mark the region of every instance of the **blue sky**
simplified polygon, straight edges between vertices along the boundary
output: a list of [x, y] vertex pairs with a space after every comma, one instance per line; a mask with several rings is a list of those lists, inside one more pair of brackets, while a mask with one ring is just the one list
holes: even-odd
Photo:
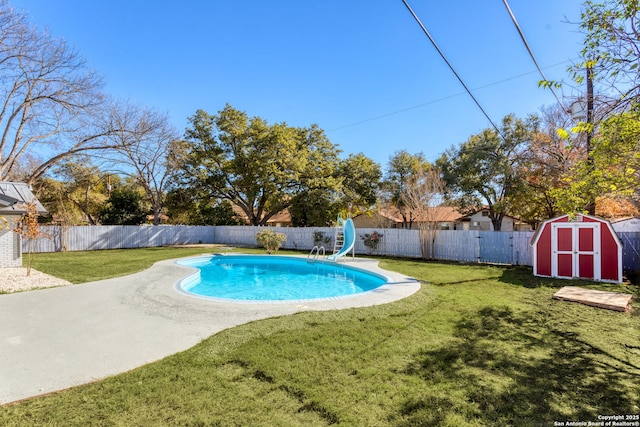
[[[115, 98], [126, 99], [166, 112], [181, 134], [187, 125], [187, 118], [199, 108], [214, 114], [228, 103], [252, 116], [260, 116], [271, 123], [285, 122], [293, 126], [307, 126], [316, 122], [345, 155], [362, 152], [385, 167], [395, 151], [423, 152], [432, 162], [449, 146], [459, 144], [490, 125], [419, 28], [401, 0], [325, 0], [319, 1], [265, 0], [154, 0], [10, 0], [10, 5], [29, 14], [31, 22], [72, 45], [106, 81], [105, 91]], [[446, 56], [495, 123], [511, 112], [522, 118], [556, 102], [551, 92], [537, 87], [540, 78], [501, 0], [460, 0], [456, 1], [408, 0]], [[582, 2], [575, 0], [509, 0], [509, 4], [519, 22], [538, 61], [548, 78], [567, 82], [559, 93], [568, 100], [579, 95], [579, 89], [569, 80], [566, 68], [578, 59], [581, 39], [577, 26]]]

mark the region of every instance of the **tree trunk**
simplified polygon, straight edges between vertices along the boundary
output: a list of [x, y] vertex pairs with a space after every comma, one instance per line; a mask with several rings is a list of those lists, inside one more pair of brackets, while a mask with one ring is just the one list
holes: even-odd
[[494, 230], [495, 231], [501, 231], [502, 222], [504, 217], [504, 213], [496, 214], [492, 211], [490, 214], [490, 219], [491, 219]]
[[419, 235], [421, 250], [421, 254], [424, 259], [429, 260], [433, 260], [435, 257], [435, 241], [437, 234], [438, 229], [434, 229], [427, 225], [427, 227], [419, 227]]

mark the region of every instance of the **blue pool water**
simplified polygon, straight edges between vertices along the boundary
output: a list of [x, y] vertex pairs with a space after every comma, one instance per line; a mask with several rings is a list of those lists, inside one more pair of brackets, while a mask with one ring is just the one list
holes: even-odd
[[382, 286], [387, 280], [382, 276], [334, 263], [320, 261], [308, 262], [307, 259], [282, 256], [220, 255], [221, 256], [204, 257], [179, 261], [179, 264], [200, 269], [200, 280], [187, 280], [179, 285], [186, 292], [200, 296], [247, 301], [270, 301], [303, 300], [346, 296], [368, 291]]

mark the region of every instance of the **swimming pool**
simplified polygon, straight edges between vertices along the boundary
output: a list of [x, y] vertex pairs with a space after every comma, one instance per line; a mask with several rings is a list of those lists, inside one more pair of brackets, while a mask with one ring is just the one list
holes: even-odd
[[180, 282], [177, 288], [191, 295], [208, 298], [216, 298], [240, 301], [291, 301], [342, 297], [354, 295], [375, 289], [387, 283], [387, 278], [381, 275], [336, 263], [318, 260], [310, 262], [305, 258], [269, 255], [265, 256], [243, 255], [213, 255], [215, 256], [194, 258], [178, 261], [182, 265], [197, 268], [200, 272]]

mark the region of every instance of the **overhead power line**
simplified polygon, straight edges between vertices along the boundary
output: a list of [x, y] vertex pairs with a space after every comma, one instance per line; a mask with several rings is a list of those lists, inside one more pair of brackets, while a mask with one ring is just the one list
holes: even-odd
[[[549, 82], [545, 75], [542, 69], [539, 65], [534, 55], [530, 46], [527, 41], [521, 28], [514, 14], [509, 5], [507, 0], [502, 0], [510, 16], [512, 21], [516, 28], [522, 41], [527, 49], [528, 53], [539, 72], [543, 80]], [[563, 103], [561, 101], [559, 97], [554, 90], [550, 85], [549, 88], [560, 106], [563, 107]], [[566, 109], [562, 108], [563, 112]]]
[[[340, 130], [395, 115], [443, 101], [465, 94], [465, 92], [463, 91], [421, 103], [390, 112], [385, 113], [372, 117], [367, 118], [326, 130], [326, 132], [330, 132]], [[474, 88], [471, 90], [475, 91], [491, 87], [526, 76], [532, 74], [537, 73], [537, 71], [530, 71], [480, 86]], [[555, 67], [572, 61], [570, 60], [566, 60], [546, 67], [545, 68]]]
[[499, 129], [495, 124], [490, 117], [486, 112], [470, 90], [445, 56], [429, 32], [416, 14], [406, 0], [402, 0], [404, 4], [416, 21], [430, 41], [438, 53], [445, 62], [450, 69], [483, 114], [494, 128], [498, 135], [505, 139]]

